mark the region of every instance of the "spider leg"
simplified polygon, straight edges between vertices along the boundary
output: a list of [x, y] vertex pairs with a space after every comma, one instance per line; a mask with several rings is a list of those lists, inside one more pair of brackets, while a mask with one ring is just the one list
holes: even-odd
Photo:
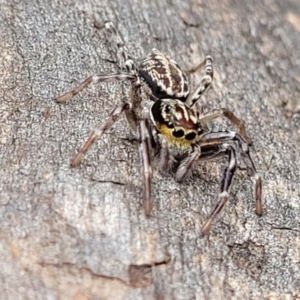
[[137, 114], [141, 107], [141, 93], [140, 86], [138, 80], [132, 82], [131, 88], [129, 96], [125, 96], [127, 100], [123, 102], [130, 102], [131, 104], [131, 108], [125, 111], [126, 118], [134, 134], [138, 133], [138, 126], [139, 124]]
[[196, 72], [200, 69], [204, 67], [206, 63], [206, 59], [204, 60], [200, 63], [194, 67], [184, 71], [185, 74], [188, 75], [192, 74]]
[[196, 145], [193, 150], [180, 164], [176, 172], [176, 180], [180, 182], [184, 180], [192, 169], [195, 162], [196, 161], [197, 161], [201, 154], [201, 149], [200, 147]]
[[216, 110], [213, 112], [206, 115], [200, 117], [200, 120], [202, 124], [205, 124], [217, 118], [221, 117], [225, 117], [232, 123], [238, 127], [239, 129], [240, 134], [242, 135], [249, 145], [251, 145], [251, 140], [248, 136], [246, 132], [245, 126], [243, 121], [237, 117], [236, 117], [234, 113], [229, 110], [225, 108], [221, 108], [221, 109]]
[[202, 147], [204, 146], [215, 145], [218, 143], [221, 144], [225, 141], [236, 141], [238, 144], [241, 151], [241, 156], [246, 166], [248, 173], [251, 177], [253, 181], [255, 186], [256, 212], [257, 216], [262, 214], [262, 180], [260, 176], [256, 171], [256, 169], [249, 152], [249, 147], [246, 141], [242, 135], [233, 131], [224, 131], [222, 132], [211, 132], [206, 134], [202, 136], [198, 144]]
[[224, 156], [226, 153], [225, 154], [226, 149], [220, 147], [221, 144], [220, 143], [216, 143], [216, 145], [202, 146], [201, 149], [201, 155], [199, 159], [199, 161], [205, 161], [214, 160], [217, 158]]
[[72, 98], [92, 83], [104, 82], [125, 81], [127, 80], [134, 81], [136, 80], [136, 76], [134, 75], [118, 73], [113, 73], [115, 74], [110, 74], [104, 75], [106, 74], [100, 75], [95, 75], [88, 78], [80, 84], [74, 89], [64, 94], [56, 99], [57, 102], [63, 102], [68, 100]]
[[123, 112], [129, 109], [130, 109], [130, 104], [126, 103], [122, 103], [114, 108], [110, 115], [107, 119], [101, 126], [99, 130], [92, 132], [88, 140], [80, 151], [75, 157], [72, 161], [70, 165], [75, 166], [79, 164], [83, 156], [97, 139], [97, 138], [101, 137], [103, 133], [113, 125], [118, 119]]
[[208, 231], [211, 226], [212, 223], [215, 218], [220, 212], [226, 203], [228, 199], [231, 185], [233, 176], [237, 166], [237, 163], [235, 151], [233, 147], [227, 144], [223, 144], [222, 146], [225, 152], [228, 156], [229, 157], [228, 164], [227, 168], [225, 169], [221, 183], [219, 197], [218, 195], [219, 200], [215, 207], [212, 211], [209, 218], [204, 225], [201, 230], [204, 233]]
[[[187, 105], [193, 106], [195, 103], [207, 89], [210, 85], [213, 79], [213, 74], [212, 57], [210, 56], [206, 56], [205, 63], [205, 74], [203, 78], [200, 82], [197, 88], [191, 93], [189, 95], [186, 101]], [[196, 70], [204, 65], [204, 61], [194, 69]]]
[[116, 57], [117, 55], [118, 65], [119, 63], [119, 68], [122, 69], [122, 65], [124, 64], [126, 71], [131, 74], [137, 74], [136, 69], [136, 68], [132, 59], [129, 54], [124, 42], [123, 41], [118, 32], [111, 21], [107, 21], [109, 22], [105, 22], [105, 27], [107, 31], [108, 32], [109, 32], [115, 41], [117, 46], [118, 51]]
[[147, 120], [144, 119], [140, 121], [139, 131], [140, 145], [139, 149], [142, 165], [142, 171], [144, 182], [144, 204], [145, 216], [149, 216], [152, 209], [151, 190], [151, 179], [152, 175], [151, 162], [150, 151], [151, 153], [151, 136], [148, 125]]
[[175, 161], [176, 161], [173, 155], [171, 154], [169, 146], [169, 143], [166, 137], [160, 134], [159, 135], [159, 143], [161, 146], [159, 157], [159, 165], [160, 169], [166, 171], [170, 171], [172, 168]]

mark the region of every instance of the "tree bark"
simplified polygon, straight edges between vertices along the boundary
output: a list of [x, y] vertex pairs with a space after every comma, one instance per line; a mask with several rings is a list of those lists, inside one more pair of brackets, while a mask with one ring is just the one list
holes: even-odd
[[[227, 0], [151, 1], [124, 0], [8, 1], [2, 0], [0, 15], [0, 96], [0, 151], [0, 238], [0, 291], [1, 299], [228, 299], [300, 299], [300, 257], [299, 156], [300, 128], [299, 124], [300, 56], [300, 6], [297, 0], [282, 0], [248, 1]], [[150, 218], [144, 215], [142, 200], [142, 178], [137, 143], [130, 138], [129, 126], [123, 118], [91, 148], [78, 167], [72, 168], [69, 163], [93, 130], [98, 128], [109, 113], [127, 94], [129, 86], [123, 83], [100, 84], [89, 87], [71, 100], [62, 104], [55, 103], [54, 98], [71, 89], [91, 75], [116, 70], [105, 33], [97, 26], [110, 19], [121, 34], [132, 57], [138, 62], [154, 47], [170, 55], [186, 70], [200, 63], [207, 54], [213, 56], [215, 74], [212, 88], [200, 99], [205, 111], [226, 107], [244, 120], [253, 144], [251, 154], [263, 181], [263, 217], [256, 216], [252, 185], [245, 171], [238, 170], [233, 183], [230, 199], [208, 233], [202, 236], [200, 230], [217, 200], [219, 181], [227, 161], [201, 163], [193, 177], [180, 184], [170, 175], [161, 174], [154, 164], [152, 185], [154, 205]], [[202, 79], [203, 71], [189, 76], [192, 89]], [[221, 126], [230, 127], [228, 123], [222, 121]]]

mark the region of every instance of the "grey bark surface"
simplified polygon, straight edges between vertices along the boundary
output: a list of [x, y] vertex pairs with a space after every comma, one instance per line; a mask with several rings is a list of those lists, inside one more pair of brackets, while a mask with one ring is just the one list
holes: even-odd
[[[6, 1], [2, 0], [0, 14], [0, 165], [0, 299], [226, 299], [300, 299], [300, 197], [299, 188], [300, 160], [300, 100], [300, 6], [298, 1], [267, 0], [263, 1], [214, 0], [208, 1], [144, 1], [128, 0]], [[154, 47], [169, 53], [185, 70], [199, 63], [209, 53], [214, 59], [215, 76], [213, 86], [201, 100], [207, 109], [226, 107], [245, 120], [248, 132], [253, 140], [252, 156], [263, 179], [263, 215], [259, 218], [255, 213], [252, 184], [244, 171], [239, 170], [234, 180], [230, 200], [208, 233], [201, 237], [200, 230], [217, 200], [218, 186], [226, 161], [201, 164], [198, 168], [199, 174], [179, 185], [171, 175], [162, 175], [154, 165], [153, 185], [154, 207], [150, 217], [145, 217], [142, 204], [142, 182], [137, 144], [130, 140], [129, 128], [123, 118], [93, 146], [79, 167], [71, 168], [70, 161], [94, 129], [98, 127], [115, 105], [120, 102], [128, 90], [127, 84], [99, 84], [88, 88], [67, 103], [57, 104], [52, 100], [93, 74], [115, 70], [105, 33], [94, 25], [111, 19], [121, 33], [132, 56], [138, 61]], [[194, 88], [202, 75], [201, 70], [189, 77]]]

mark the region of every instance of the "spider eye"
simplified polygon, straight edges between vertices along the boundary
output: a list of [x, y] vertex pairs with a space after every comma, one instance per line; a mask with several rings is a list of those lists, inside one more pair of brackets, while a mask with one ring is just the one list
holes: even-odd
[[177, 130], [174, 130], [172, 133], [174, 137], [179, 138], [184, 136], [184, 131], [181, 129]]
[[171, 129], [172, 128], [174, 128], [174, 124], [170, 122], [169, 121], [166, 125], [167, 127]]
[[196, 133], [195, 132], [191, 132], [185, 135], [185, 137], [186, 140], [191, 140], [195, 139], [196, 135]]
[[203, 129], [201, 128], [198, 129], [198, 133], [200, 136], [203, 132]]

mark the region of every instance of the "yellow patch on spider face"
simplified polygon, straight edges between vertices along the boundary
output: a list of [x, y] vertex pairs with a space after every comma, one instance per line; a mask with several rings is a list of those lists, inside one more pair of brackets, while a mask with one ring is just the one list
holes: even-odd
[[[164, 124], [158, 127], [161, 134], [165, 136], [168, 140], [175, 148], [179, 148], [189, 150], [191, 149], [191, 145], [197, 140], [198, 136], [197, 132], [194, 130], [189, 130], [188, 132], [182, 128], [181, 127], [177, 128], [169, 128], [165, 125]], [[181, 130], [183, 131], [183, 135], [179, 137], [174, 136], [174, 130], [177, 130], [175, 129]], [[190, 133], [195, 133], [195, 138], [191, 140], [186, 139], [186, 135]]]

